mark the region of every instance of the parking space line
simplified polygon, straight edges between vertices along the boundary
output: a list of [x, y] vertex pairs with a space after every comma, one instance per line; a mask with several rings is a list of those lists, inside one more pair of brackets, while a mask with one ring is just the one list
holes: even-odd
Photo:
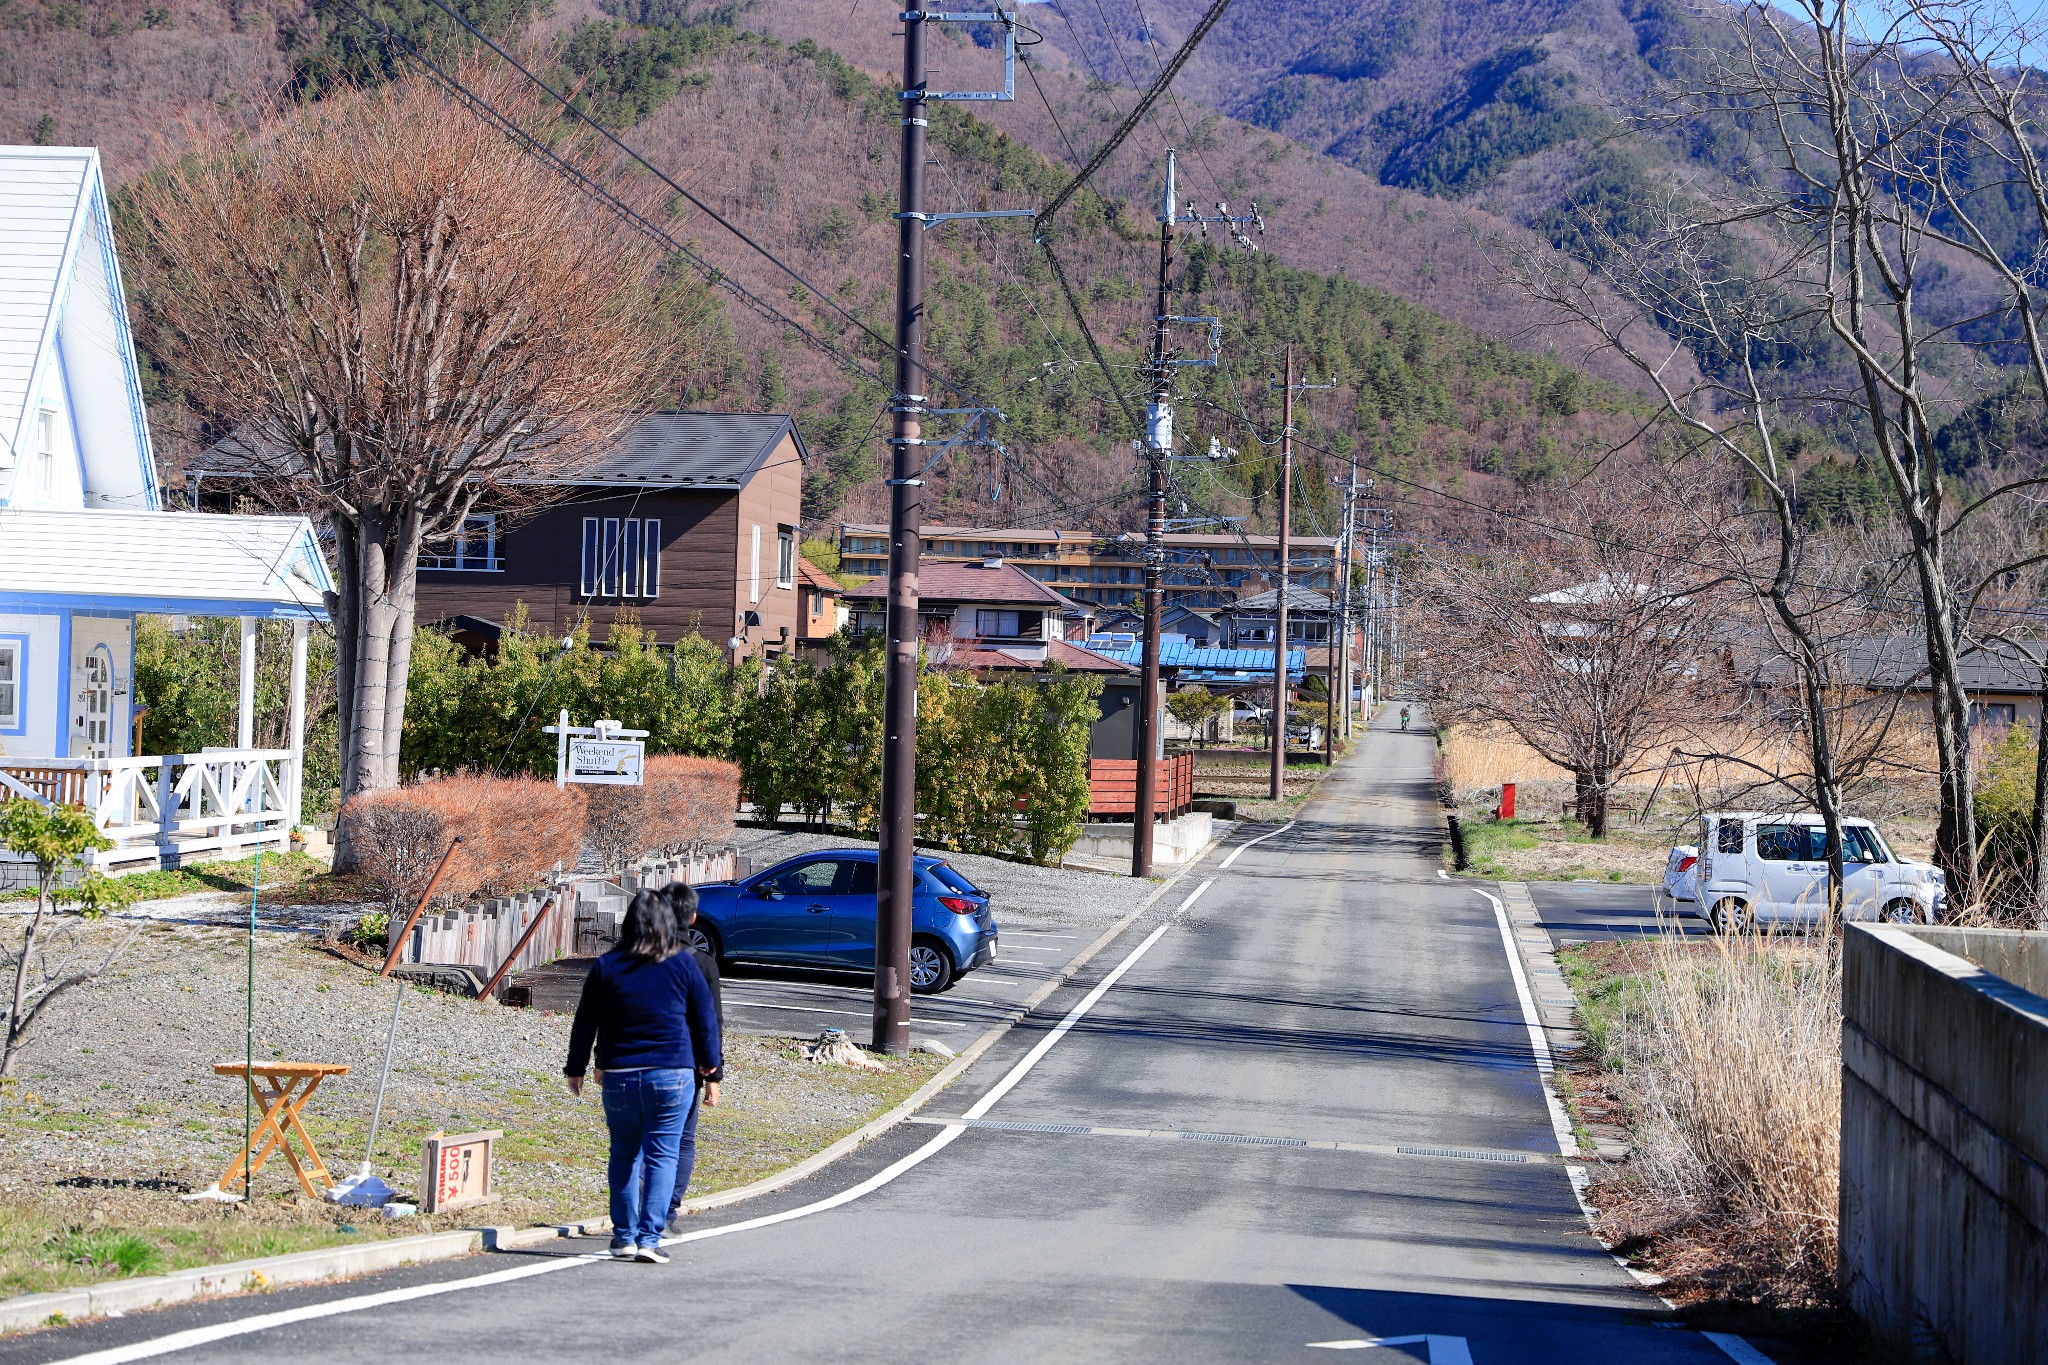
[[[765, 1009], [860, 1018], [872, 1018], [872, 1014], [797, 1005], [782, 1005], [750, 1001], [731, 1001], [733, 1005], [746, 1008]], [[926, 1018], [912, 1018], [912, 1024], [924, 1023], [945, 1027], [967, 1027], [964, 1023], [937, 1021]]]

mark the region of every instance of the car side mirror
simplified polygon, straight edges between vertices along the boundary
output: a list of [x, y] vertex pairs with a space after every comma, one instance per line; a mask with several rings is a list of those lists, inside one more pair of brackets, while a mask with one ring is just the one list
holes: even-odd
[[771, 882], [762, 882], [753, 889], [753, 893], [757, 898], [775, 900], [782, 899], [782, 892]]

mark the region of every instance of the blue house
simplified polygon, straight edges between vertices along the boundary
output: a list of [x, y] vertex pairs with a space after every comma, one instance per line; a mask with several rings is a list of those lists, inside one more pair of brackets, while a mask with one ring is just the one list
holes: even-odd
[[[106, 867], [156, 866], [286, 844], [301, 809], [307, 627], [325, 619], [332, 580], [311, 525], [305, 517], [212, 515], [163, 510], [97, 151], [90, 148], [0, 147], [0, 797], [85, 804], [116, 847], [98, 857]], [[234, 617], [243, 621], [238, 728], [198, 755], [135, 754], [134, 638], [138, 614]], [[257, 749], [253, 742], [257, 625], [268, 618], [293, 621], [290, 739], [283, 749]]]

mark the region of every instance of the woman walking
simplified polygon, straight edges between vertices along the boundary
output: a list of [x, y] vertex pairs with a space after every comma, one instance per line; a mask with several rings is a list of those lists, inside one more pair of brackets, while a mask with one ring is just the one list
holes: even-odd
[[686, 950], [676, 917], [661, 893], [642, 890], [630, 900], [617, 946], [594, 963], [584, 985], [572, 1029], [565, 1073], [571, 1093], [580, 1096], [593, 1049], [610, 1137], [609, 1175], [613, 1257], [657, 1264], [668, 1263], [659, 1247], [677, 1175], [680, 1137], [695, 1100], [697, 1074], [723, 1065], [719, 1022], [711, 991], [694, 955]]
[[[666, 1229], [671, 1235], [680, 1231], [679, 1212], [693, 1174], [696, 1151], [696, 1133], [703, 1106], [717, 1107], [723, 1066], [707, 1069], [699, 1066], [697, 1077], [697, 1096], [684, 1123], [680, 1139], [677, 1175], [669, 1205]], [[719, 966], [715, 954], [710, 951], [702, 934], [691, 932], [697, 916], [698, 898], [692, 886], [676, 881], [663, 892], [674, 915], [682, 940], [690, 949], [709, 985], [721, 1036], [723, 1031], [722, 991]]]

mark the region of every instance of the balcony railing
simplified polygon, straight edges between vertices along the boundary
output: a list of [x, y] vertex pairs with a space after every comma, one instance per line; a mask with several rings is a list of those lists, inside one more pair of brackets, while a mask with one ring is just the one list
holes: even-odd
[[139, 756], [103, 759], [14, 758], [0, 761], [0, 799], [29, 798], [52, 804], [83, 804], [113, 847], [92, 855], [93, 865], [112, 870], [175, 866], [188, 859], [236, 857], [263, 848], [287, 849], [297, 803], [298, 763], [289, 749], [214, 749], [195, 754]]

